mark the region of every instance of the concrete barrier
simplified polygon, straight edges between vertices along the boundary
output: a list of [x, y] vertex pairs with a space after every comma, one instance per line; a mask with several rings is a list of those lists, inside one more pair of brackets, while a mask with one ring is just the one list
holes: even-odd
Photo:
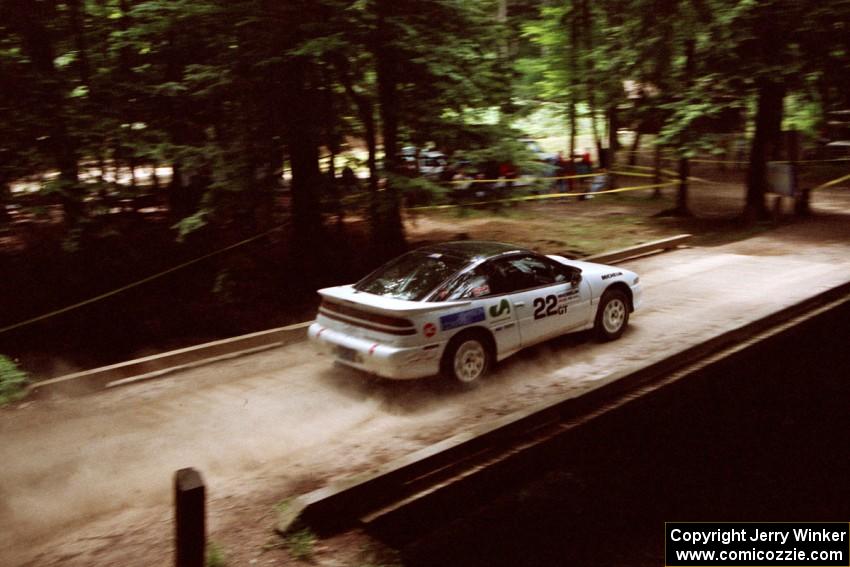
[[[539, 445], [588, 422], [614, 407], [622, 406], [687, 374], [686, 369], [698, 368], [708, 360], [719, 360], [746, 348], [753, 341], [762, 339], [850, 300], [850, 281], [755, 321], [746, 324], [671, 355], [658, 357], [639, 368], [612, 374], [585, 391], [570, 394], [473, 429], [389, 463], [375, 471], [335, 483], [298, 497], [279, 515], [276, 528], [281, 535], [306, 526], [323, 535], [346, 529], [357, 523], [392, 525], [396, 530], [412, 517], [421, 524], [424, 510], [449, 506], [451, 501], [474, 490], [475, 478], [488, 473], [489, 469], [516, 470], [518, 459]], [[439, 495], [436, 506], [424, 501], [434, 495]], [[499, 475], [491, 472], [491, 479]]]
[[689, 234], [682, 234], [676, 236], [658, 240], [647, 243], [613, 251], [606, 252], [582, 258], [583, 261], [602, 263], [612, 263], [636, 257], [673, 249], [688, 242], [693, 236]]
[[188, 347], [107, 366], [71, 374], [35, 383], [30, 386], [30, 394], [39, 397], [47, 397], [57, 394], [61, 395], [85, 393], [157, 377], [180, 370], [265, 350], [304, 340], [309, 321]]

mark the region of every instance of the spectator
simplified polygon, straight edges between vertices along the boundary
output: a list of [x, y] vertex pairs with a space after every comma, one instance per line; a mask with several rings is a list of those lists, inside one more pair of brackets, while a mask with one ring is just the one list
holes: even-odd
[[499, 165], [499, 178], [505, 180], [502, 182], [505, 194], [509, 194], [513, 186], [513, 181], [517, 176], [517, 168], [510, 162], [504, 162]]
[[[580, 157], [580, 161], [577, 165], [577, 175], [587, 175], [592, 173], [592, 162], [589, 150], [586, 147]], [[581, 177], [579, 183], [579, 188], [581, 192], [585, 192], [587, 187], [591, 184], [587, 183], [588, 177]]]
[[567, 187], [566, 179], [562, 178], [568, 175], [569, 167], [569, 163], [564, 157], [563, 152], [559, 151], [555, 160], [557, 181], [556, 182], [556, 191], [560, 193], [565, 192]]
[[351, 167], [347, 166], [342, 169], [340, 184], [343, 194], [350, 194], [356, 192], [359, 188], [358, 180], [354, 172]]

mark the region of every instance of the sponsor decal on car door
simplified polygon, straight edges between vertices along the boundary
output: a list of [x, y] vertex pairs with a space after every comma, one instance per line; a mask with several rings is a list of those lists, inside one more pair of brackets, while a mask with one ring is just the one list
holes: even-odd
[[523, 346], [533, 344], [562, 334], [587, 322], [589, 305], [589, 285], [585, 282], [581, 282], [576, 286], [570, 283], [563, 283], [527, 291], [516, 294], [514, 300], [520, 325], [521, 341]]
[[487, 323], [492, 332], [497, 344], [497, 352], [502, 355], [515, 351], [520, 347], [520, 332], [517, 323], [515, 310], [509, 296], [504, 295], [481, 301], [486, 305], [487, 313]]

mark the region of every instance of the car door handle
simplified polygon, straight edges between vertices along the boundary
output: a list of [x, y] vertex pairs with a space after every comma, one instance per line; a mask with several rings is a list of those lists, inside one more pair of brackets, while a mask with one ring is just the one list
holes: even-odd
[[519, 307], [521, 307], [525, 305], [525, 302], [523, 301], [516, 301], [518, 302], [514, 302], [514, 306]]

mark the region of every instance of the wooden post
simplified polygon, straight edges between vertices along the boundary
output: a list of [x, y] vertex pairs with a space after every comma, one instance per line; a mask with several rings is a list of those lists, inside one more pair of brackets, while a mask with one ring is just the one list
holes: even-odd
[[205, 563], [206, 532], [205, 527], [205, 486], [199, 472], [192, 468], [185, 468], [177, 471], [174, 476], [175, 506], [175, 567], [204, 567]]
[[810, 213], [809, 204], [809, 189], [800, 189], [798, 172], [799, 174], [798, 162], [800, 157], [799, 136], [797, 130], [791, 130], [788, 134], [788, 158], [791, 164], [791, 180], [795, 202], [795, 213], [799, 216], [806, 216]]

